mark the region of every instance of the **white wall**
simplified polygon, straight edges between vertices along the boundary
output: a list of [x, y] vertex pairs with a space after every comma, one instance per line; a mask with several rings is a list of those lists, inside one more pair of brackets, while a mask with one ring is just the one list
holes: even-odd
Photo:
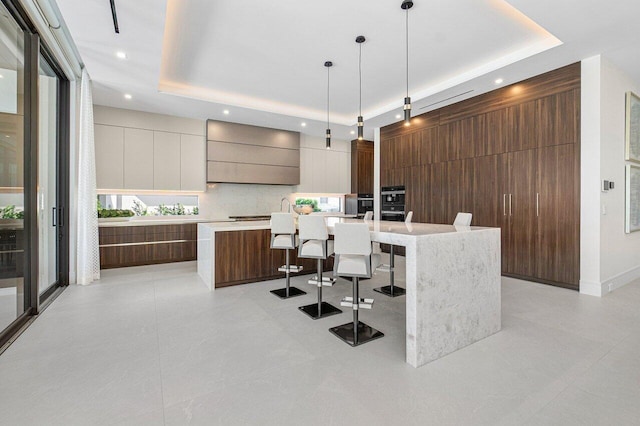
[[[640, 83], [632, 80], [612, 63], [605, 58], [599, 56], [583, 61], [582, 120], [582, 189], [581, 248], [581, 292], [596, 295], [603, 295], [640, 277], [640, 233], [626, 234], [624, 230], [625, 218], [625, 112], [625, 93], [630, 90], [640, 94]], [[615, 181], [615, 188], [606, 193], [599, 191], [603, 179]], [[593, 235], [596, 228], [600, 236]]]

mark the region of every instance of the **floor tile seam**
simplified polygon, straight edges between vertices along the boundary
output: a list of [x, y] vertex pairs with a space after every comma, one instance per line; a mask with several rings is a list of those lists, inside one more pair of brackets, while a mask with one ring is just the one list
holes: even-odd
[[165, 402], [164, 391], [163, 375], [162, 368], [162, 363], [160, 351], [160, 344], [159, 327], [158, 318], [157, 301], [155, 283], [153, 287], [154, 300], [155, 322], [155, 327], [157, 347], [158, 369], [160, 381], [160, 385], [162, 406], [163, 421], [163, 425], [166, 425]]

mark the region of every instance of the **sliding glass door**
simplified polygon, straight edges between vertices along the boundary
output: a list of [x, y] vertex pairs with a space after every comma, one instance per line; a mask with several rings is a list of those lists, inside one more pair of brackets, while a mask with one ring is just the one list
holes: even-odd
[[65, 213], [69, 198], [69, 166], [70, 84], [51, 55], [48, 46], [44, 45], [17, 1], [0, 0], [0, 351], [23, 326], [59, 293], [61, 286], [68, 284], [68, 231]]
[[59, 80], [55, 72], [44, 56], [40, 53], [39, 60], [39, 75], [38, 82], [39, 86], [38, 103], [38, 149], [39, 156], [38, 173], [38, 216], [39, 238], [39, 265], [38, 294], [41, 295], [53, 286], [59, 282], [58, 254], [58, 228], [63, 225], [63, 210], [58, 206], [57, 191], [59, 181], [58, 176], [57, 158], [58, 148], [58, 106]]
[[0, 3], [0, 331], [6, 328], [25, 311], [24, 252], [25, 245], [24, 220], [25, 195], [24, 190], [24, 66], [25, 60], [24, 33], [13, 19], [4, 6]]

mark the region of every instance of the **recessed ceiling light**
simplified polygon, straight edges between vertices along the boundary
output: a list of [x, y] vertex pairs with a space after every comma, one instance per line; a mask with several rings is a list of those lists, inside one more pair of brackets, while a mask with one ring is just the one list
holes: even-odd
[[0, 75], [0, 79], [4, 78], [4, 77], [1, 73]]
[[355, 132], [353, 129], [351, 132], [350, 130], [350, 134], [353, 134], [351, 135], [355, 134]]
[[228, 115], [229, 115], [230, 111], [229, 113], [229, 110], [223, 110], [223, 114]]
[[302, 127], [306, 127], [306, 123], [304, 122], [302, 122], [301, 125]]
[[495, 80], [495, 84], [498, 85], [502, 83], [503, 83], [504, 80], [501, 78], [499, 78]]
[[130, 94], [126, 94], [125, 93], [124, 98], [128, 100], [132, 99], [132, 95]]
[[9, 135], [5, 135], [6, 138], [10, 138], [10, 136]]
[[398, 119], [402, 118], [401, 114], [398, 114], [394, 117], [397, 119]]
[[117, 51], [116, 54], [117, 58], [122, 59], [127, 59], [127, 54], [123, 51]]

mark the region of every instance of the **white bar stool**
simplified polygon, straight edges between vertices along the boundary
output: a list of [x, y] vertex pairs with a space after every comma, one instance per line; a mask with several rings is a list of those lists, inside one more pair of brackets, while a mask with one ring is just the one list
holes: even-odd
[[292, 213], [278, 213], [271, 214], [271, 238], [270, 249], [281, 249], [285, 250], [286, 256], [286, 263], [277, 270], [281, 272], [285, 272], [285, 280], [286, 284], [285, 288], [276, 289], [271, 291], [271, 293], [283, 299], [303, 295], [307, 293], [295, 287], [290, 287], [290, 272], [298, 273], [302, 270], [302, 266], [290, 266], [290, 250], [295, 249], [298, 244], [298, 237], [296, 233], [294, 218]]
[[456, 226], [470, 226], [472, 221], [472, 213], [458, 212], [455, 218], [453, 225]]
[[329, 237], [326, 222], [324, 216], [313, 216], [301, 215], [298, 219], [300, 243], [298, 254], [298, 258], [308, 258], [317, 259], [317, 275], [307, 282], [317, 286], [318, 297], [317, 302], [297, 308], [314, 319], [322, 318], [341, 313], [343, 312], [336, 307], [326, 302], [322, 302], [322, 289], [323, 285], [332, 286], [336, 280], [329, 277], [323, 277], [323, 261], [333, 254], [334, 250], [334, 242]]
[[[378, 269], [385, 272], [389, 272], [390, 282], [389, 286], [383, 286], [379, 288], [375, 288], [374, 291], [385, 295], [391, 297], [396, 297], [401, 296], [406, 294], [406, 290], [404, 288], [400, 287], [394, 285], [395, 277], [394, 267], [395, 261], [394, 262], [395, 252], [395, 246], [390, 244], [390, 250], [389, 257], [390, 261], [389, 265], [381, 265]], [[405, 220], [405, 224], [410, 224], [412, 220], [413, 215], [413, 211], [409, 211], [406, 216]]]
[[330, 328], [329, 331], [351, 346], [357, 346], [382, 337], [383, 333], [359, 321], [358, 314], [360, 309], [372, 309], [374, 299], [359, 298], [359, 278], [371, 278], [372, 272], [380, 262], [380, 255], [372, 253], [370, 234], [368, 225], [363, 223], [336, 223], [334, 228], [335, 250], [334, 276], [352, 277], [353, 287], [353, 296], [344, 298], [340, 305], [353, 308], [353, 322]]

